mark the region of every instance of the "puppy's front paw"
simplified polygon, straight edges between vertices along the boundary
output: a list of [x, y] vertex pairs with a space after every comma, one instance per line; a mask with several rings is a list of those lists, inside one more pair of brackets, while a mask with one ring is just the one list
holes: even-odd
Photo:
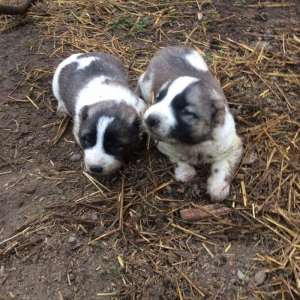
[[230, 182], [224, 180], [214, 176], [210, 176], [207, 181], [207, 192], [210, 196], [211, 200], [215, 202], [219, 202], [222, 201], [229, 196], [230, 190]]
[[187, 164], [183, 163], [178, 163], [178, 164], [175, 170], [175, 176], [178, 181], [185, 182], [190, 182], [194, 180], [197, 175], [195, 168]]

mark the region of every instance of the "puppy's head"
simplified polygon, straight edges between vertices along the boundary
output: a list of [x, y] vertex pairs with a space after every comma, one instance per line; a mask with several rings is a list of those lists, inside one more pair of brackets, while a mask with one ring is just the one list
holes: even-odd
[[123, 102], [118, 103], [114, 100], [110, 100], [94, 104], [95, 105], [85, 106], [81, 109], [79, 119], [79, 138], [80, 144], [84, 152], [84, 157], [86, 170], [104, 175], [109, 174], [120, 168], [121, 165], [129, 160], [132, 152], [139, 141], [139, 131], [141, 123], [140, 117], [134, 108]]
[[214, 126], [224, 123], [225, 107], [226, 100], [224, 95], [207, 83], [197, 78], [189, 77], [184, 76], [165, 83], [160, 89], [156, 97], [155, 103], [145, 112], [144, 119], [144, 124], [149, 134], [154, 138], [161, 141], [169, 143], [180, 143], [194, 145], [210, 139], [210, 134]]

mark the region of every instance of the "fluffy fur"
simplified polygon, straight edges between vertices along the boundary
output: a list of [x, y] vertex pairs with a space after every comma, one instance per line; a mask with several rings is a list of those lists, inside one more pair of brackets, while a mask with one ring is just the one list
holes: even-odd
[[131, 91], [128, 84], [127, 72], [122, 62], [116, 57], [110, 54], [104, 53], [80, 53], [72, 55], [60, 63], [54, 74], [53, 81], [53, 92], [58, 102], [58, 113], [65, 112], [73, 118], [74, 122], [74, 126], [73, 131], [76, 142], [80, 145], [84, 152], [84, 156], [85, 166], [88, 171], [99, 173], [105, 175], [117, 170], [122, 164], [128, 160], [132, 151], [139, 141], [139, 135], [141, 122], [141, 118], [140, 114], [146, 109], [146, 104]]
[[211, 163], [211, 174], [207, 181], [207, 191], [213, 201], [221, 201], [228, 197], [230, 190], [230, 181], [240, 162], [242, 155], [242, 142], [236, 133], [234, 120], [229, 111], [227, 101], [220, 86], [209, 70], [201, 55], [191, 47], [185, 46], [174, 46], [159, 50], [150, 62], [148, 68], [139, 78], [136, 94], [150, 104], [153, 91], [155, 96], [155, 103], [145, 112], [143, 122], [148, 133], [159, 142], [157, 146], [160, 151], [169, 157], [172, 162], [176, 164], [175, 171], [176, 180], [187, 182], [195, 179], [196, 173], [194, 166], [204, 163]]

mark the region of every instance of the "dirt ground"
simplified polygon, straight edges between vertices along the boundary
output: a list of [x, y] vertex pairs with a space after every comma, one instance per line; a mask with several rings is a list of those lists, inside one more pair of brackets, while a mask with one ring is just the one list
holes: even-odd
[[[300, 101], [300, 0], [264, 1], [253, 0], [163, 1], [38, 1], [25, 16], [0, 16], [0, 295], [0, 299], [65, 299], [227, 299], [300, 299], [300, 214], [299, 147]], [[213, 216], [193, 223], [183, 222], [179, 210], [210, 205], [209, 197], [205, 193], [205, 182], [209, 174], [209, 166], [198, 167], [198, 181], [190, 184], [177, 183], [173, 176], [172, 164], [156, 150], [153, 144], [136, 154], [135, 159], [115, 174], [105, 177], [93, 177], [84, 171], [81, 149], [75, 144], [72, 132], [72, 123], [56, 116], [56, 103], [51, 87], [53, 72], [60, 61], [75, 52], [101, 51], [112, 53], [120, 57], [128, 68], [131, 87], [135, 88], [137, 79], [156, 50], [163, 46], [187, 43], [201, 52], [223, 88], [235, 117], [237, 129], [244, 143], [245, 152], [243, 161], [231, 185], [231, 196], [219, 205], [231, 210], [227, 215]], [[64, 133], [54, 144], [58, 132]], [[19, 3], [16, 1], [1, 1], [1, 3]]]

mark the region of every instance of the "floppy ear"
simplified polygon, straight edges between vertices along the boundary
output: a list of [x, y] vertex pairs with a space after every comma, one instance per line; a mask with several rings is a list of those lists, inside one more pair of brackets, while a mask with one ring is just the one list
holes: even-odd
[[80, 111], [80, 117], [79, 115], [81, 122], [82, 122], [86, 120], [88, 116], [88, 106], [84, 106]]
[[212, 121], [214, 126], [219, 125], [223, 125], [225, 121], [225, 113], [226, 99], [223, 93], [222, 94], [218, 92], [214, 89], [210, 90], [210, 93], [212, 101], [212, 109], [214, 112], [212, 116]]
[[133, 127], [137, 128], [139, 131], [142, 121], [141, 123], [141, 119], [138, 115], [133, 122]]

